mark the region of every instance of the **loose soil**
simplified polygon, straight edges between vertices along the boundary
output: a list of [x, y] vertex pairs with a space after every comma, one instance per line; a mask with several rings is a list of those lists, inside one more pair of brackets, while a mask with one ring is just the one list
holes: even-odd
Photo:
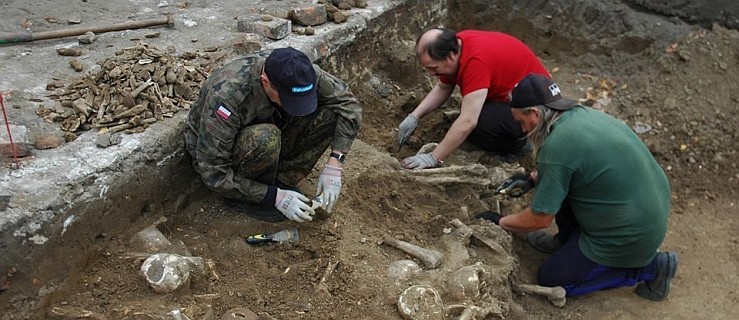
[[[391, 262], [409, 257], [380, 242], [386, 234], [430, 248], [440, 248], [440, 239], [452, 228], [449, 221], [455, 218], [472, 225], [469, 216], [501, 200], [503, 213], [510, 214], [523, 207], [530, 196], [518, 200], [490, 198], [488, 189], [474, 184], [436, 185], [418, 182], [414, 176], [398, 168], [396, 160], [415, 152], [425, 143], [439, 141], [454, 118], [438, 111], [425, 119], [409, 144], [398, 152], [393, 129], [422, 98], [433, 82], [423, 77], [413, 85], [381, 79], [383, 84], [354, 89], [365, 106], [362, 132], [345, 167], [342, 195], [330, 219], [306, 224], [258, 222], [224, 206], [218, 197], [208, 196], [192, 203], [185, 211], [172, 216], [158, 228], [171, 240], [183, 241], [190, 254], [212, 261], [215, 267], [207, 275], [193, 278], [185, 287], [168, 294], [153, 293], [138, 271], [144, 258], [132, 252], [129, 237], [159, 217], [155, 211], [100, 246], [66, 283], [43, 287], [57, 290], [46, 295], [41, 311], [30, 318], [171, 319], [165, 314], [179, 308], [192, 319], [218, 319], [231, 308], [246, 307], [268, 319], [400, 319], [386, 269]], [[735, 235], [739, 228], [737, 204], [737, 114], [739, 102], [739, 32], [715, 26], [710, 30], [698, 28], [664, 48], [631, 54], [616, 52], [601, 55], [541, 56], [567, 95], [619, 118], [636, 129], [669, 176], [672, 188], [672, 210], [667, 238], [661, 249], [678, 251], [681, 263], [668, 300], [656, 304], [636, 297], [629, 287], [569, 299], [565, 308], [554, 307], [544, 298], [533, 295], [513, 295], [506, 316], [519, 319], [656, 319], [734, 319], [739, 312], [739, 251]], [[532, 249], [516, 234], [508, 248], [517, 260], [512, 278], [534, 284], [536, 268], [546, 257]], [[301, 240], [294, 244], [247, 245], [243, 237], [254, 233], [271, 232], [298, 226]], [[518, 169], [465, 145], [446, 165], [478, 163], [511, 171]], [[1, 319], [15, 319], [32, 305], [19, 297]], [[326, 284], [328, 291], [315, 291], [328, 265], [339, 262]], [[316, 173], [298, 186], [307, 194], [314, 193]], [[409, 56], [410, 45], [396, 47], [398, 55]], [[454, 111], [458, 96], [441, 111]], [[470, 264], [490, 255], [472, 256]], [[522, 161], [521, 166], [530, 167], [531, 161]], [[472, 245], [480, 253], [485, 248]]]

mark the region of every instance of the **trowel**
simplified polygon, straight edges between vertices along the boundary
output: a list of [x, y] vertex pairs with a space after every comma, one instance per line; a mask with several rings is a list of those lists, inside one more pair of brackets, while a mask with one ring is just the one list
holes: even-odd
[[257, 244], [262, 244], [270, 242], [276, 242], [283, 243], [287, 242], [291, 243], [299, 240], [299, 234], [297, 228], [292, 228], [294, 229], [289, 229], [270, 234], [266, 233], [251, 235], [245, 239], [248, 244], [256, 245]]

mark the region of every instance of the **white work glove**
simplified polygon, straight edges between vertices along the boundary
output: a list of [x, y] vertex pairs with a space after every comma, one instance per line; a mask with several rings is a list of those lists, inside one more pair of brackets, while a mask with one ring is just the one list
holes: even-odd
[[442, 163], [430, 153], [420, 154], [406, 158], [402, 162], [403, 167], [410, 169], [418, 169], [433, 168], [438, 166]]
[[312, 221], [313, 217], [312, 217], [315, 213], [311, 206], [311, 201], [299, 192], [288, 190], [278, 189], [277, 190], [275, 206], [279, 211], [289, 219], [296, 222], [303, 222]]
[[415, 130], [417, 128], [419, 119], [415, 116], [413, 114], [409, 114], [400, 124], [398, 128], [398, 142], [401, 146], [407, 142], [411, 135]]
[[325, 209], [327, 212], [331, 213], [333, 205], [335, 204], [338, 199], [341, 190], [342, 182], [341, 177], [342, 169], [334, 166], [326, 165], [320, 175], [317, 187], [317, 198], [321, 199], [321, 207]]

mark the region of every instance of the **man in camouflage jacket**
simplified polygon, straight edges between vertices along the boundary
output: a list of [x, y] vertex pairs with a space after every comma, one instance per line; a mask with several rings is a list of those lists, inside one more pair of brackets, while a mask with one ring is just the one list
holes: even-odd
[[202, 178], [207, 187], [226, 198], [226, 203], [244, 209], [249, 216], [268, 221], [280, 221], [286, 217], [297, 222], [311, 221], [314, 213], [310, 199], [293, 187], [301, 180], [306, 177], [330, 145], [331, 153], [320, 175], [315, 198], [329, 213], [339, 196], [343, 161], [360, 129], [361, 105], [345, 83], [312, 63], [304, 53], [289, 47], [254, 54], [233, 61], [214, 71], [203, 84], [200, 94], [189, 113], [185, 135], [186, 148], [192, 157], [195, 170]]

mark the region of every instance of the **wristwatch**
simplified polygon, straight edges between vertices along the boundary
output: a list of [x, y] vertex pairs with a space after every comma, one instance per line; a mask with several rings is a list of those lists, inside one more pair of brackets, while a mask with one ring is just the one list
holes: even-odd
[[333, 152], [331, 152], [330, 155], [330, 157], [337, 159], [340, 163], [344, 163], [344, 162], [346, 158], [345, 154]]

